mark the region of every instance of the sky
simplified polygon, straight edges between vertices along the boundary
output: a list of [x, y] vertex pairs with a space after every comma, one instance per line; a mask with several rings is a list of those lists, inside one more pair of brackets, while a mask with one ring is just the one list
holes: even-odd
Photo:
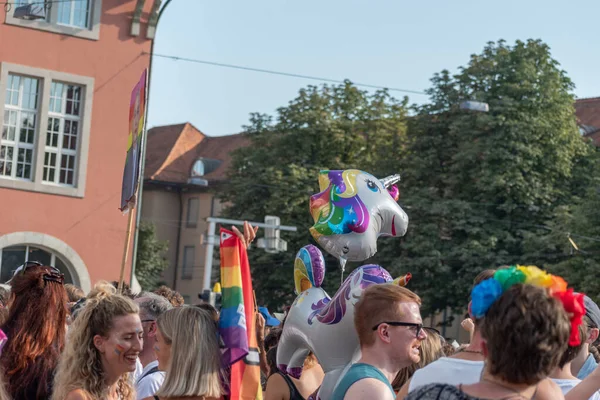
[[[501, 2], [465, 0], [425, 0], [417, 1], [395, 0], [228, 0], [172, 0], [161, 18], [156, 34], [155, 53], [338, 80], [349, 79], [354, 82], [418, 91], [428, 89], [432, 75], [446, 68], [454, 73], [457, 67], [467, 64], [471, 54], [480, 53], [487, 42], [503, 39], [512, 44], [516, 40], [541, 39], [550, 46], [552, 54], [576, 85], [575, 95], [580, 98], [600, 96], [600, 51], [597, 19], [600, 14], [600, 0], [579, 0], [567, 3], [562, 0], [505, 0]], [[185, 122], [190, 122], [209, 137], [239, 133], [248, 122], [250, 113], [257, 112], [275, 115], [277, 108], [287, 105], [303, 87], [321, 82], [227, 68], [154, 57], [149, 107], [149, 127]], [[393, 95], [398, 98], [408, 95], [411, 103], [427, 102], [427, 96], [393, 91]]]

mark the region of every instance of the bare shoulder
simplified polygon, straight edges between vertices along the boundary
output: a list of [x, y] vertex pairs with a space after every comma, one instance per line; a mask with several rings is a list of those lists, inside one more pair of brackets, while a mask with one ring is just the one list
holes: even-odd
[[289, 390], [286, 382], [280, 374], [277, 373], [272, 375], [268, 378], [265, 393], [264, 400], [285, 400], [289, 399]]
[[546, 378], [539, 383], [537, 388], [536, 399], [543, 400], [551, 400], [555, 399], [558, 400], [565, 399], [561, 389], [556, 382], [548, 378]]
[[89, 397], [84, 390], [80, 389], [76, 389], [68, 393], [65, 399], [66, 400], [89, 400]]
[[368, 400], [377, 398], [383, 400], [395, 400], [388, 386], [383, 382], [377, 379], [367, 378], [358, 381], [351, 386], [346, 393], [344, 400]]
[[399, 391], [397, 395], [396, 400], [402, 400], [408, 395], [409, 391], [410, 383], [412, 378], [407, 381], [404, 384]]

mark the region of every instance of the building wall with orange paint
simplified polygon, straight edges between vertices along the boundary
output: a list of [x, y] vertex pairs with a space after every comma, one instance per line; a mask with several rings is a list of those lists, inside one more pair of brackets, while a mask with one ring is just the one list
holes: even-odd
[[[75, 282], [87, 289], [100, 279], [117, 281], [123, 253], [127, 218], [118, 211], [126, 152], [130, 96], [144, 69], [148, 67], [150, 57], [142, 52], [150, 52], [151, 40], [146, 38], [147, 21], [154, 0], [146, 0], [142, 14], [140, 34], [136, 37], [130, 35], [136, 0], [90, 0], [92, 10], [101, 1], [99, 24], [93, 27], [98, 33], [98, 40], [58, 33], [29, 26], [14, 25], [8, 22], [14, 9], [6, 13], [0, 13], [0, 70], [6, 70], [15, 65], [27, 67], [25, 71], [40, 69], [93, 79], [93, 93], [86, 92], [84, 102], [91, 98], [91, 115], [83, 115], [83, 119], [89, 119], [89, 137], [84, 176], [79, 177], [78, 182], [85, 182], [85, 192], [77, 194], [46, 194], [43, 184], [31, 189], [19, 187], [30, 183], [0, 174], [0, 250], [29, 245], [29, 255], [37, 248], [55, 254], [67, 267]], [[35, 146], [46, 139], [47, 127], [40, 124], [41, 115], [35, 130]], [[6, 88], [9, 83], [4, 72], [0, 84], [0, 102], [5, 103]], [[19, 252], [4, 250], [3, 267], [6, 260]], [[43, 157], [34, 158], [34, 166], [44, 162]], [[9, 142], [6, 137], [0, 136], [0, 146]], [[50, 82], [42, 82], [43, 90], [49, 90]], [[63, 189], [51, 187], [56, 193]], [[82, 264], [89, 276], [82, 270]]]

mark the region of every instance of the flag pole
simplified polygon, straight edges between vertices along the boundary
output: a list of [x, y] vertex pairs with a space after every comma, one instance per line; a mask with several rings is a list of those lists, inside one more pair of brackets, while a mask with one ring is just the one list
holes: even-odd
[[131, 229], [133, 224], [134, 216], [134, 212], [135, 208], [133, 206], [129, 212], [127, 228], [126, 233], [125, 245], [121, 267], [118, 287], [118, 291], [121, 295], [123, 293], [124, 281], [125, 268], [127, 263], [128, 256], [131, 240]]

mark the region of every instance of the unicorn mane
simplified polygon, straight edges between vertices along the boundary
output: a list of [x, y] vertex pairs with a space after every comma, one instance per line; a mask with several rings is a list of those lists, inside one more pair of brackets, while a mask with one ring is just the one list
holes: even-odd
[[345, 234], [352, 232], [364, 233], [369, 225], [370, 215], [366, 206], [358, 194], [357, 177], [363, 171], [355, 170], [329, 170], [321, 171], [319, 177], [320, 192], [310, 197], [310, 206], [311, 214], [315, 223], [310, 229], [312, 235], [316, 238], [322, 235]]
[[338, 323], [345, 315], [347, 307], [347, 302], [351, 300], [352, 288], [359, 286], [363, 290], [372, 285], [392, 282], [392, 278], [390, 274], [379, 265], [369, 264], [353, 271], [344, 282], [336, 294], [331, 300], [326, 298], [311, 306], [313, 311], [308, 318], [308, 324], [312, 325], [315, 316], [319, 322], [330, 325]]

